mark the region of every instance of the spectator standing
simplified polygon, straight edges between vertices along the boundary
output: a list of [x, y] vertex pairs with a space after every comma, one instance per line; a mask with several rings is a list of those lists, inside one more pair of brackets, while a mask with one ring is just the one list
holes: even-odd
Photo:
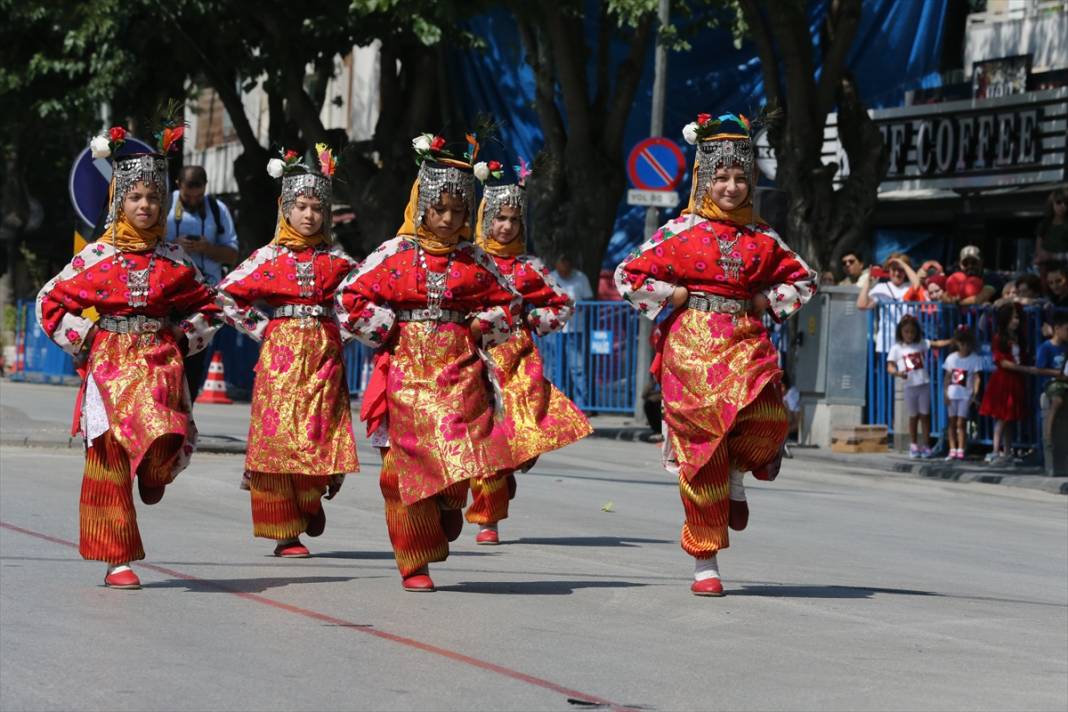
[[1023, 365], [1024, 357], [1020, 333], [1020, 319], [1015, 305], [1007, 304], [997, 308], [995, 315], [995, 333], [991, 344], [995, 369], [986, 388], [980, 409], [980, 414], [994, 418], [993, 449], [986, 459], [989, 464], [1006, 465], [1012, 463], [1011, 450], [1013, 427], [1016, 421], [1022, 420], [1026, 413], [1026, 388], [1024, 374], [1032, 373], [1034, 369]]
[[1053, 263], [1047, 267], [1046, 278], [1046, 286], [1050, 305], [1055, 309], [1068, 309], [1068, 269], [1062, 263]]
[[[914, 290], [920, 287], [919, 277], [912, 268], [909, 258], [902, 253], [893, 253], [886, 260], [884, 269], [875, 268], [871, 270], [869, 283], [862, 287], [856, 303], [857, 308], [863, 310], [874, 309], [878, 303], [904, 302], [910, 290]], [[886, 353], [894, 341], [894, 328], [902, 312], [898, 310], [892, 312], [888, 318], [880, 320], [876, 325], [876, 339], [875, 348], [878, 353]], [[889, 278], [873, 285], [872, 283], [885, 277]]]
[[[566, 348], [566, 360], [572, 386], [572, 398], [579, 407], [585, 409], [589, 409], [588, 391], [585, 370], [586, 351], [585, 336], [585, 316], [581, 309], [564, 328], [562, 332]], [[581, 301], [593, 299], [594, 295], [588, 279], [584, 273], [575, 269], [571, 257], [566, 254], [561, 254], [556, 261], [555, 268], [550, 277], [576, 304]]]
[[964, 460], [967, 445], [966, 424], [971, 407], [979, 402], [980, 373], [982, 369], [982, 359], [975, 351], [975, 338], [971, 330], [962, 324], [955, 334], [953, 340], [956, 350], [947, 357], [943, 365], [945, 389], [944, 394], [948, 421], [947, 428], [949, 453], [945, 460]]
[[1048, 404], [1043, 421], [1043, 438], [1044, 460], [1047, 471], [1052, 474], [1053, 461], [1052, 432], [1054, 422], [1063, 407], [1068, 391], [1068, 381], [1064, 377], [1065, 369], [1068, 364], [1068, 313], [1061, 312], [1054, 315], [1052, 337], [1037, 348], [1035, 363], [1036, 373], [1040, 378], [1040, 387]]
[[[229, 268], [236, 264], [238, 256], [238, 243], [232, 217], [226, 205], [216, 197], [206, 192], [207, 176], [203, 167], [191, 165], [183, 168], [179, 176], [178, 189], [171, 198], [171, 210], [167, 218], [166, 240], [180, 245], [200, 271], [208, 285], [213, 288], [222, 280], [224, 267]], [[204, 349], [184, 360], [185, 374], [192, 400], [196, 398], [204, 379], [207, 361], [212, 351], [210, 342]]]
[[906, 313], [898, 323], [895, 335], [896, 340], [887, 357], [887, 370], [889, 374], [905, 380], [905, 404], [909, 419], [910, 458], [926, 458], [932, 456], [929, 443], [930, 407], [930, 381], [926, 364], [932, 346], [938, 347], [947, 345], [949, 341], [930, 341], [923, 338], [920, 325], [915, 316]]
[[945, 301], [965, 306], [990, 303], [993, 299], [997, 292], [994, 286], [985, 282], [983, 274], [983, 265], [980, 249], [972, 244], [961, 249], [959, 258], [960, 270], [950, 275], [947, 280]]
[[862, 289], [867, 286], [870, 280], [870, 273], [859, 253], [855, 251], [847, 251], [842, 256], [841, 263], [846, 276], [838, 283], [838, 286], [856, 286]]
[[1063, 263], [1068, 262], [1068, 216], [1068, 188], [1062, 187], [1052, 192], [1048, 197], [1045, 215], [1038, 228], [1036, 244], [1035, 263], [1043, 270], [1049, 263], [1056, 262]]

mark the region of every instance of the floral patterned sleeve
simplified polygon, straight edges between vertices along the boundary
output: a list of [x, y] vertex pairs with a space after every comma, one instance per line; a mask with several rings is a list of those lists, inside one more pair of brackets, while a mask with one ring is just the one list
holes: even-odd
[[187, 347], [186, 355], [194, 354], [204, 349], [210, 342], [216, 331], [221, 327], [220, 310], [216, 302], [215, 292], [208, 286], [201, 273], [180, 246], [174, 243], [161, 243], [156, 251], [182, 267], [166, 295], [172, 311], [182, 317], [178, 325], [186, 337]]
[[79, 252], [65, 268], [42, 288], [36, 299], [36, 317], [41, 327], [50, 338], [67, 353], [76, 356], [80, 354], [85, 346], [85, 338], [93, 325], [93, 321], [81, 315], [83, 310], [94, 305], [89, 298], [95, 293], [84, 274], [97, 264], [114, 253], [112, 246], [101, 243], [92, 243]]
[[680, 219], [668, 223], [662, 227], [649, 239], [624, 259], [616, 269], [614, 277], [616, 287], [622, 297], [649, 319], [654, 320], [668, 303], [675, 289], [678, 285], [673, 279], [674, 273], [670, 261], [663, 253], [662, 244], [681, 231], [680, 220], [685, 224], [686, 219]]
[[495, 281], [484, 299], [485, 307], [470, 313], [470, 317], [480, 322], [483, 348], [504, 344], [512, 336], [513, 326], [522, 308], [522, 297], [508, 282], [499, 270], [493, 259], [480, 248], [469, 243], [464, 249], [468, 249], [476, 262], [493, 275]]
[[540, 260], [532, 256], [523, 256], [517, 259], [516, 270], [523, 273], [516, 275], [515, 281], [526, 305], [530, 306], [528, 317], [528, 322], [538, 336], [544, 336], [562, 329], [574, 314], [574, 303], [568, 295], [560, 289], [552, 279], [549, 271]]
[[404, 238], [395, 238], [385, 242], [369, 255], [359, 268], [351, 272], [342, 282], [335, 296], [335, 310], [343, 340], [348, 341], [355, 339], [369, 346], [377, 348], [386, 342], [396, 323], [396, 314], [388, 303], [391, 292], [392, 281], [389, 274], [388, 259], [398, 253], [404, 242]]
[[267, 313], [255, 305], [260, 295], [249, 277], [262, 265], [275, 257], [275, 248], [269, 245], [258, 249], [224, 278], [217, 288], [217, 303], [221, 310], [221, 317], [225, 322], [259, 342], [263, 340], [269, 320]]
[[786, 245], [774, 230], [766, 226], [761, 226], [759, 230], [773, 241], [770, 251], [770, 258], [764, 261], [761, 269], [753, 278], [752, 283], [755, 288], [763, 292], [770, 302], [769, 313], [776, 322], [781, 322], [795, 313], [816, 293], [818, 282], [818, 275], [793, 251]]

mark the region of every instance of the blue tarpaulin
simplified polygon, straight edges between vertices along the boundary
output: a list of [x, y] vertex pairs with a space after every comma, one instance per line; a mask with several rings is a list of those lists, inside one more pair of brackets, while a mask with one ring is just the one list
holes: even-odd
[[[912, 0], [864, 0], [860, 25], [848, 63], [867, 104], [874, 108], [901, 105], [906, 90], [936, 85], [942, 49], [947, 0], [916, 2]], [[499, 137], [511, 155], [504, 155], [501, 147], [488, 147], [487, 154], [511, 166], [515, 153], [530, 159], [542, 147], [543, 139], [534, 106], [535, 89], [532, 69], [523, 60], [523, 47], [512, 14], [498, 10], [470, 20], [465, 27], [486, 42], [486, 49], [465, 51], [454, 56], [464, 107], [471, 117], [483, 111], [496, 117], [501, 125]], [[680, 128], [701, 112], [717, 114], [729, 110], [753, 115], [764, 102], [763, 80], [754, 44], [747, 41], [737, 50], [727, 29], [707, 29], [692, 40], [693, 50], [669, 54], [665, 135], [677, 139], [691, 162], [693, 150], [681, 141]], [[649, 134], [653, 55], [650, 51], [627, 127], [624, 152]], [[642, 236], [642, 219], [627, 219], [628, 214], [641, 215], [644, 209], [622, 207], [616, 228], [627, 233], [626, 242], [613, 238], [612, 260], [622, 245], [622, 253], [637, 244]], [[809, 18], [818, 58], [819, 26], [830, 0], [810, 2]], [[593, 21], [587, 22], [586, 47], [597, 47], [597, 27]], [[616, 47], [615, 57], [622, 56], [623, 47]], [[679, 190], [689, 190], [685, 182]]]

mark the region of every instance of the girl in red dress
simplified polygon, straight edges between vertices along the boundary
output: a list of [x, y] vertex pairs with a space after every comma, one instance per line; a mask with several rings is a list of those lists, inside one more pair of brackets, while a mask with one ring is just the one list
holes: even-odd
[[723, 594], [716, 554], [729, 545], [728, 528], [744, 529], [749, 518], [742, 478], [745, 470], [769, 480], [777, 474], [789, 422], [782, 401], [778, 355], [770, 342], [761, 318], [766, 310], [776, 322], [786, 319], [815, 293], [818, 277], [767, 225], [753, 214], [754, 152], [747, 119], [730, 114], [715, 119], [704, 114], [684, 129], [684, 138], [698, 146], [689, 207], [622, 262], [614, 273], [621, 296], [652, 320], [670, 303], [676, 310], [662, 326], [653, 369], [662, 387], [667, 437], [664, 450], [667, 469], [678, 474], [685, 515], [681, 547], [696, 560], [692, 593], [716, 597]]
[[[106, 587], [137, 590], [141, 582], [128, 563], [145, 558], [132, 497], [132, 481], [136, 477], [140, 497], [145, 504], [159, 503], [167, 486], [188, 463], [197, 439], [182, 357], [203, 349], [218, 326], [212, 292], [181, 247], [163, 240], [169, 190], [166, 153], [178, 144], [183, 128], [171, 122], [157, 134], [160, 153], [128, 155], [113, 160], [108, 221], [103, 237], [81, 250], [39, 293], [36, 304], [38, 321], [49, 337], [74, 357], [83, 381], [75, 410], [75, 430], [84, 433], [86, 452], [80, 504], [80, 554], [86, 559], [107, 562]], [[95, 158], [107, 158], [124, 143], [126, 131], [114, 126], [108, 136], [94, 137], [91, 147]], [[94, 308], [98, 316], [94, 322], [89, 315]]]
[[1021, 320], [1014, 304], [1005, 304], [995, 311], [995, 333], [991, 343], [995, 370], [987, 384], [979, 413], [994, 418], [993, 449], [987, 461], [993, 464], [1008, 464], [1012, 462], [1011, 448], [1014, 424], [1026, 416], [1026, 389], [1025, 374], [1032, 372], [1033, 368], [1022, 365], [1023, 355], [1019, 330]]
[[[531, 468], [539, 455], [563, 447], [593, 432], [588, 420], [578, 407], [544, 377], [542, 360], [532, 335], [544, 336], [562, 329], [574, 312], [573, 302], [551, 279], [548, 271], [537, 257], [525, 254], [525, 182], [530, 172], [522, 161], [517, 167], [518, 183], [501, 182], [502, 168], [497, 162], [476, 164], [475, 171], [480, 179], [493, 177], [485, 188], [476, 223], [476, 244], [490, 254], [499, 271], [523, 298], [523, 312], [508, 341], [489, 348], [489, 355], [501, 391], [500, 416], [495, 434], [505, 439], [515, 463], [523, 463], [523, 472]], [[509, 501], [516, 492], [514, 468], [504, 468], [495, 477], [471, 480], [472, 502], [466, 513], [466, 520], [481, 527], [475, 539], [477, 544], [494, 545], [499, 543], [499, 522], [508, 516]]]
[[310, 555], [298, 535], [319, 536], [326, 526], [322, 498], [331, 499], [340, 488], [345, 474], [359, 469], [352, 425], [341, 338], [333, 302], [339, 284], [358, 264], [330, 239], [333, 157], [326, 145], [316, 145], [321, 173], [312, 172], [292, 150], [268, 163], [269, 174], [283, 179], [275, 236], [270, 244], [255, 251], [220, 283], [218, 297], [225, 321], [262, 344], [254, 385], [245, 472], [250, 491], [254, 536], [276, 540], [275, 556], [304, 559]]
[[361, 415], [384, 456], [379, 484], [385, 501], [386, 523], [405, 591], [434, 591], [427, 564], [447, 559], [449, 542], [460, 536], [469, 480], [494, 476], [501, 469], [516, 466], [504, 440], [493, 436], [495, 414], [485, 348], [505, 342], [511, 335], [521, 301], [487, 254], [470, 242], [474, 217], [474, 181], [471, 162], [478, 150], [474, 143], [462, 160], [444, 151], [445, 139], [424, 134], [412, 141], [421, 164], [398, 235], [382, 244], [342, 283], [336, 305], [343, 330], [377, 349], [373, 377], [366, 391]]

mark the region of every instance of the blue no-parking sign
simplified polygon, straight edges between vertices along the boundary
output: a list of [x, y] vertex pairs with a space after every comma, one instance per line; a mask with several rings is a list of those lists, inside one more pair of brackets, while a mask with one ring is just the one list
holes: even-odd
[[627, 162], [628, 175], [634, 187], [643, 190], [672, 191], [677, 187], [683, 175], [685, 161], [683, 153], [675, 142], [663, 137], [651, 137], [641, 141], [631, 150]]
[[[71, 169], [69, 181], [69, 190], [72, 204], [76, 212], [86, 225], [95, 227], [106, 206], [108, 189], [112, 173], [111, 161], [104, 159], [94, 159], [88, 146], [76, 158]], [[120, 157], [132, 154], [154, 152], [154, 148], [144, 142], [137, 139], [127, 138], [125, 142], [117, 151], [115, 156]]]

